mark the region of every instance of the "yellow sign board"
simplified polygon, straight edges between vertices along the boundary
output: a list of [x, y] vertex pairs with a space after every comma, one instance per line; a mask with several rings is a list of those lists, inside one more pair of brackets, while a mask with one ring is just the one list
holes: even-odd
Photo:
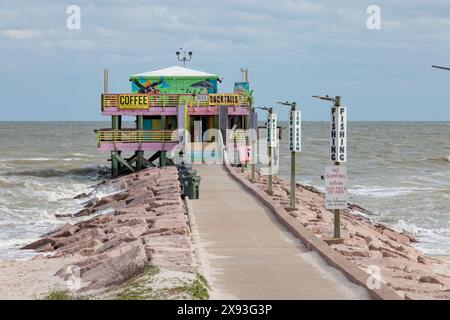
[[121, 94], [120, 93], [118, 102], [119, 109], [129, 110], [133, 110], [148, 109], [149, 107], [149, 96], [145, 94]]
[[239, 94], [209, 94], [209, 105], [229, 105], [233, 106], [241, 104], [240, 103]]

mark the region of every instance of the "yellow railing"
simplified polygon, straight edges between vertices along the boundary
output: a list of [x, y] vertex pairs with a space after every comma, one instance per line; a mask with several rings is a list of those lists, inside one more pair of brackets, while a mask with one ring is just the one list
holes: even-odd
[[[190, 94], [166, 94], [162, 95], [149, 95], [149, 108], [154, 107], [173, 107], [185, 105], [194, 106], [206, 107], [211, 105], [209, 102], [207, 95], [202, 95], [201, 94], [202, 98], [207, 98], [201, 100]], [[106, 107], [113, 107], [118, 108], [119, 104], [119, 94], [102, 94], [102, 110], [105, 110]], [[245, 100], [244, 95], [239, 95], [239, 105], [245, 107], [249, 107], [249, 102]]]
[[156, 142], [174, 142], [177, 140], [172, 140], [172, 135], [173, 131], [169, 130], [150, 130], [146, 131], [140, 130], [115, 130], [106, 129], [98, 131], [98, 143], [105, 142], [118, 142], [122, 143], [131, 142], [135, 143]]

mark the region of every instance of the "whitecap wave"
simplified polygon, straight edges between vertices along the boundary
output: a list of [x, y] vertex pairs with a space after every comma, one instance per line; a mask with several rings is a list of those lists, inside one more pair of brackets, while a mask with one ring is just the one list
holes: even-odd
[[100, 178], [109, 174], [109, 170], [106, 166], [98, 165], [87, 165], [82, 167], [65, 170], [54, 169], [52, 168], [40, 169], [36, 169], [26, 170], [14, 172], [14, 171], [5, 173], [6, 176], [29, 176], [46, 178], [57, 177], [62, 177], [67, 176], [76, 177], [76, 176]]
[[359, 186], [357, 185], [353, 188], [348, 188], [349, 193], [356, 195], [362, 196], [366, 196], [378, 198], [385, 198], [401, 196], [410, 194], [415, 192], [434, 191], [439, 190], [431, 187], [429, 188], [407, 187], [392, 187], [374, 186], [368, 187], [370, 186]]

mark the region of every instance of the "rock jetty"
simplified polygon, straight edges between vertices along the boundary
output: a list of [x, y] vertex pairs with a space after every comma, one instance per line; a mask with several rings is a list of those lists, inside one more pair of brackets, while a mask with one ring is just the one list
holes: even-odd
[[[94, 216], [78, 223], [68, 223], [58, 229], [45, 234], [38, 240], [22, 248], [49, 254], [38, 255], [35, 259], [53, 259], [61, 257], [73, 257], [76, 261], [60, 269], [56, 274], [65, 279], [73, 275], [74, 265], [78, 268], [82, 286], [79, 291], [99, 290], [126, 281], [148, 265], [176, 272], [194, 272], [192, 247], [187, 212], [184, 202], [180, 196], [180, 186], [176, 167], [148, 168], [140, 172], [104, 182], [97, 187], [118, 190], [111, 195], [86, 201], [84, 208], [80, 212], [65, 217]], [[78, 198], [89, 197], [82, 193]]]
[[[393, 289], [404, 299], [450, 299], [450, 266], [448, 262], [434, 257], [427, 256], [413, 247], [413, 243], [417, 241], [413, 235], [405, 231], [398, 232], [382, 224], [372, 222], [361, 214], [367, 212], [363, 207], [351, 204], [348, 210], [344, 210], [341, 215], [341, 235], [344, 240], [342, 244], [329, 244], [333, 249], [365, 271], [380, 278], [384, 283]], [[274, 176], [272, 199], [298, 220], [318, 237], [323, 239], [332, 238], [333, 234], [333, 212], [325, 208], [324, 194], [313, 187], [297, 184], [296, 196], [297, 202], [297, 210], [290, 210], [290, 182], [280, 177]], [[267, 177], [262, 175], [257, 171], [256, 178], [253, 183], [261, 190], [267, 191]], [[250, 181], [250, 173], [245, 171], [244, 176]], [[235, 172], [242, 175], [241, 169], [234, 168]]]

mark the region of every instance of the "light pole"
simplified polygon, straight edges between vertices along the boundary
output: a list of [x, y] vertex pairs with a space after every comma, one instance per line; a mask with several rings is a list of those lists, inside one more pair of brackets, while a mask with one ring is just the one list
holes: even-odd
[[432, 68], [434, 68], [446, 70], [450, 71], [450, 68], [440, 66], [432, 65]]
[[[340, 231], [340, 214], [341, 209], [335, 209], [337, 208], [333, 209], [334, 215], [334, 237], [335, 239], [339, 239], [341, 238]], [[319, 99], [333, 102], [338, 114], [339, 114], [339, 109], [341, 106], [341, 97], [339, 96], [334, 97], [334, 98], [327, 95], [325, 96], [313, 96], [313, 98], [317, 98]], [[334, 164], [337, 166], [341, 165], [340, 164], [339, 157], [336, 157]]]
[[[183, 63], [183, 67], [185, 67], [186, 63], [186, 61], [191, 61], [191, 60], [193, 53], [194, 52], [190, 51], [188, 52], [189, 58], [186, 57], [186, 51], [181, 48], [180, 47], [180, 51], [177, 51], [176, 50], [176, 54], [178, 61], [182, 61]], [[180, 52], [182, 49], [183, 51], [183, 56], [184, 57], [180, 58]]]
[[[291, 209], [295, 210], [296, 204], [296, 158], [295, 145], [291, 150], [291, 166], [290, 189], [290, 203]], [[295, 119], [292, 119], [296, 113], [297, 109], [296, 108], [296, 102], [291, 103], [287, 101], [285, 102], [276, 102], [281, 105], [290, 107], [291, 109], [291, 126], [295, 126], [295, 122], [294, 124]], [[291, 132], [290, 135], [295, 134], [294, 132]], [[290, 128], [291, 131], [294, 128]], [[291, 140], [294, 137], [290, 137]]]
[[[252, 160], [250, 164], [251, 172], [251, 181], [255, 183], [255, 174], [257, 159], [256, 145], [257, 141], [257, 135], [256, 130], [258, 130], [258, 126], [257, 121], [252, 118], [252, 130], [250, 130], [251, 134], [251, 136]], [[255, 109], [252, 105], [251, 110], [253, 117], [256, 117], [255, 110]]]
[[[268, 179], [268, 189], [267, 191], [269, 195], [273, 194], [273, 189], [272, 168], [272, 154], [273, 154], [270, 140], [272, 135], [271, 130], [273, 130], [271, 120], [272, 122], [273, 108], [271, 107], [259, 107], [258, 109], [264, 110], [268, 112], [267, 129], [267, 135], [269, 163], [269, 167], [268, 172], [269, 170]], [[276, 131], [276, 126], [275, 129]]]

